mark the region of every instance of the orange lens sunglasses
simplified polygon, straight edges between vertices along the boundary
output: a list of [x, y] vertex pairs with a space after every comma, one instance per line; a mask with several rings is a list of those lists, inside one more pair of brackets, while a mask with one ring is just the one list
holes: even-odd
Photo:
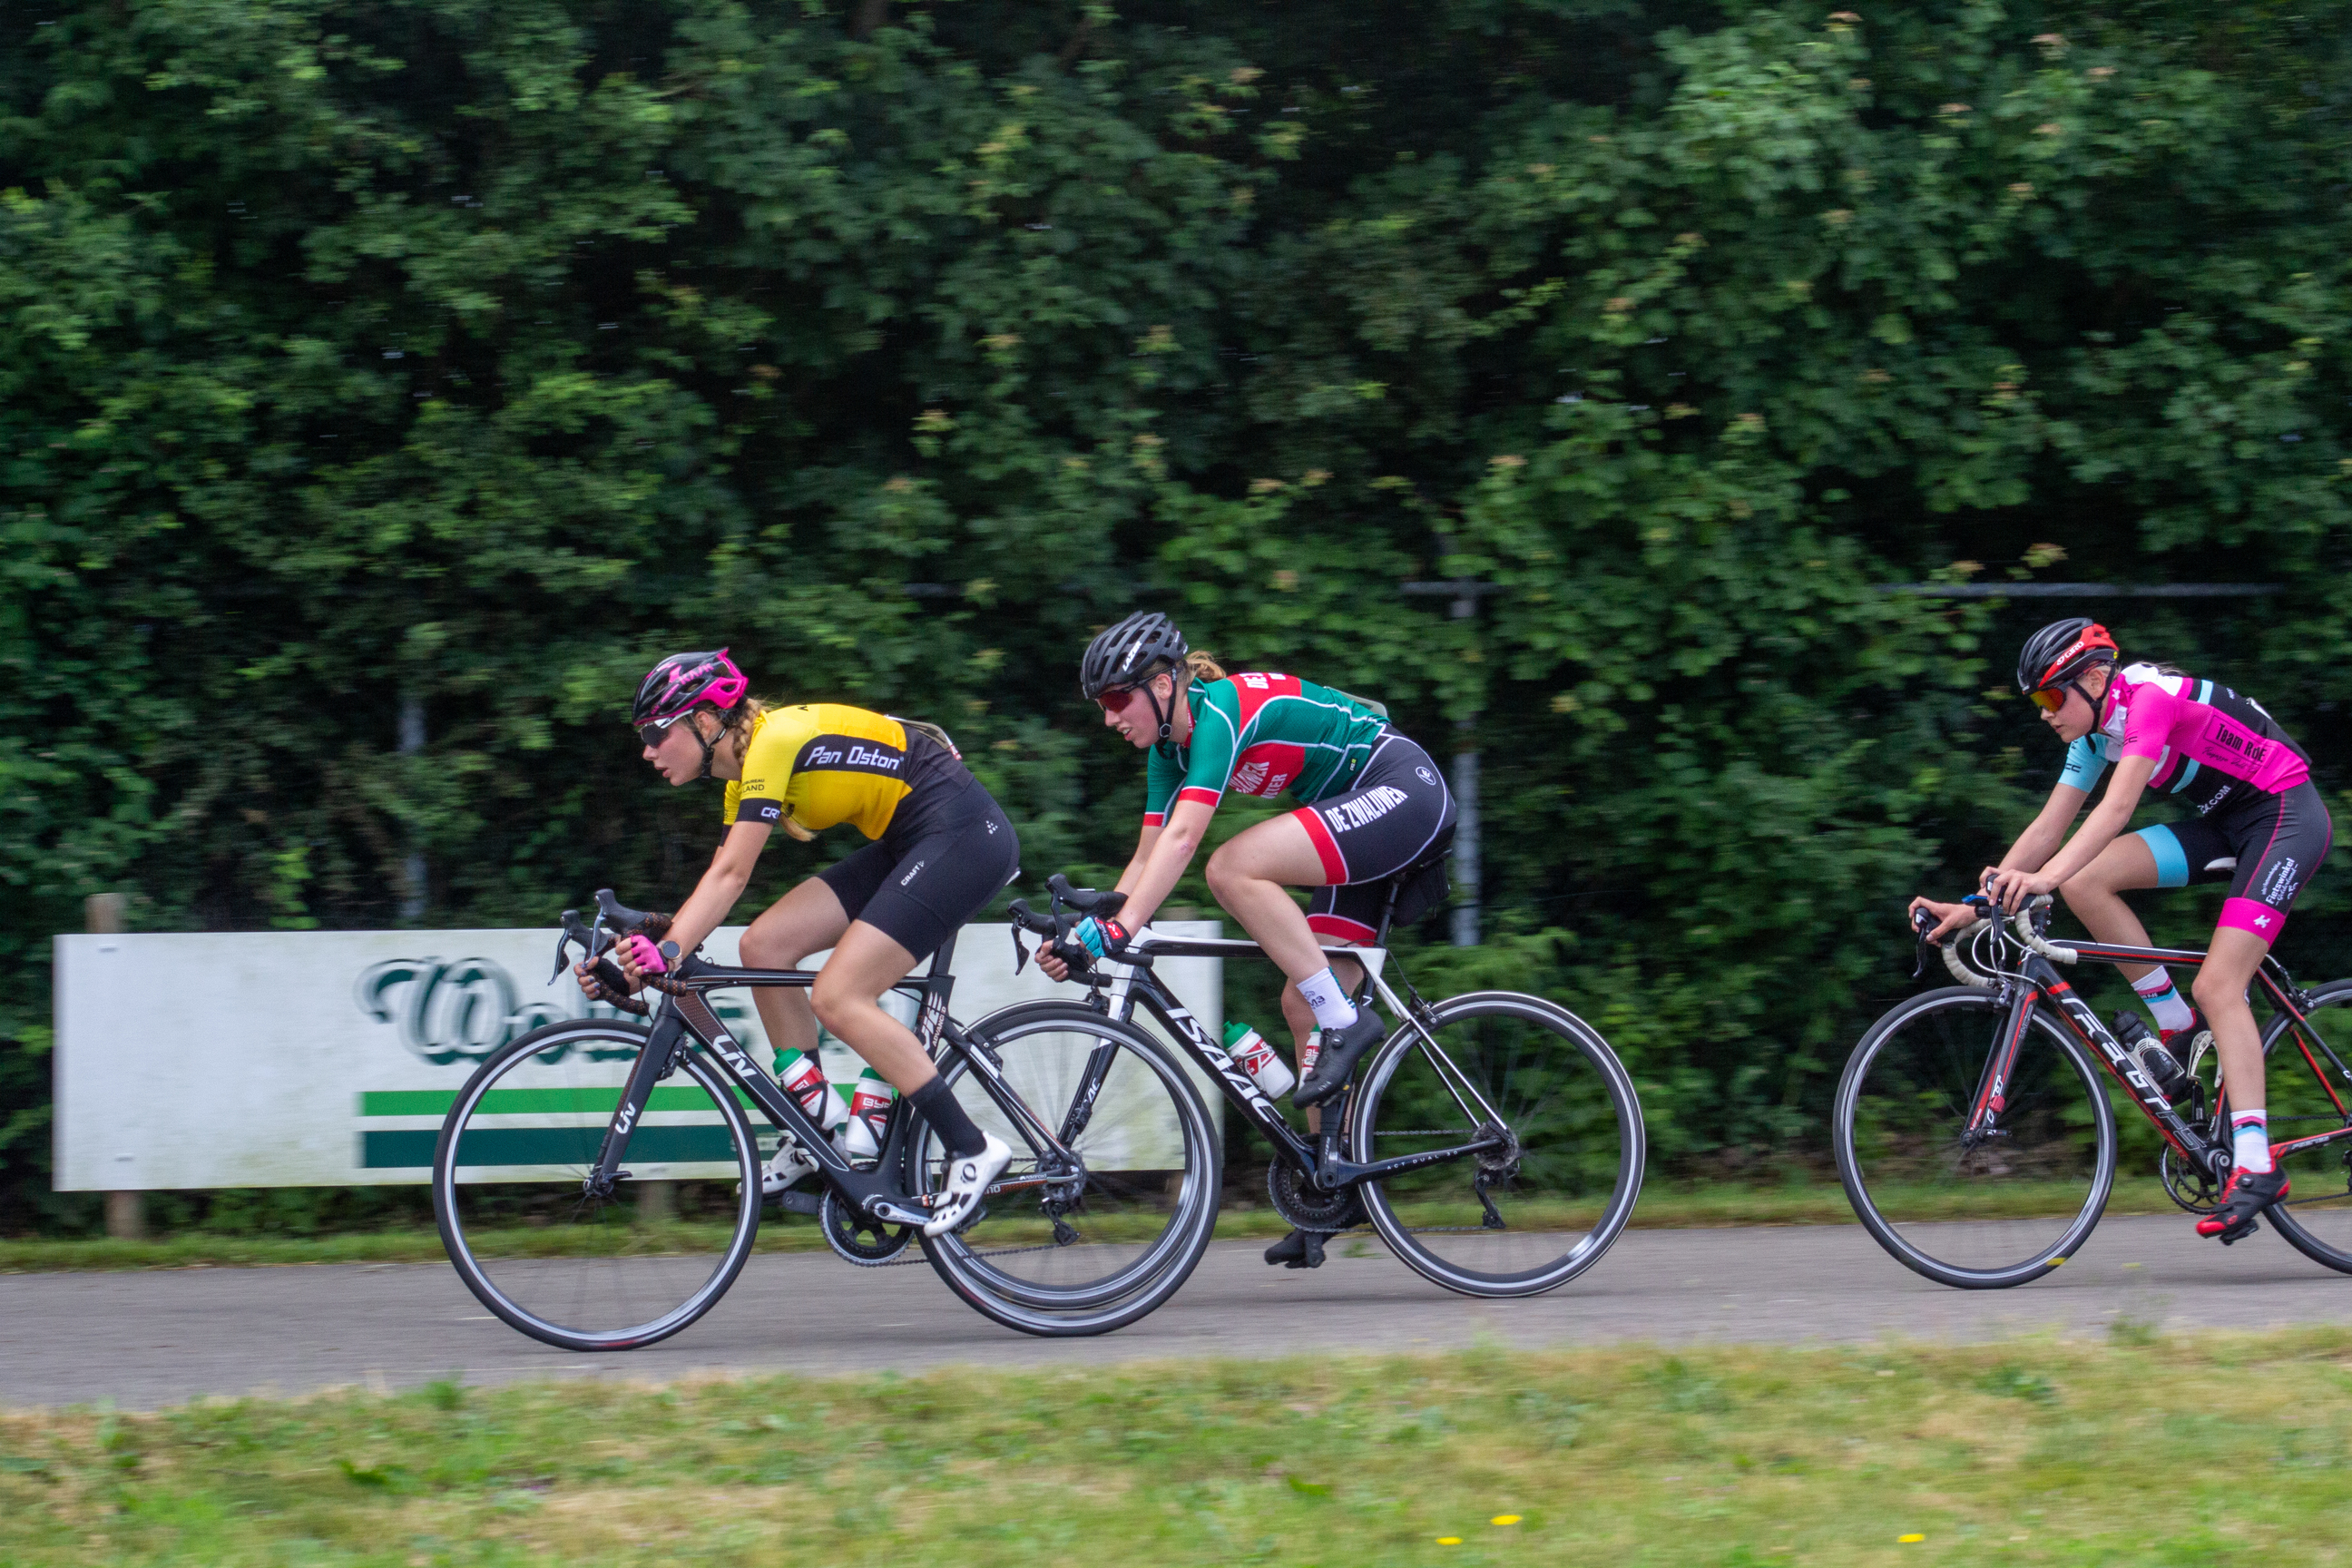
[[2043, 689], [2028, 693], [2029, 700], [2045, 711], [2054, 713], [2063, 707], [2067, 694], [2063, 689]]

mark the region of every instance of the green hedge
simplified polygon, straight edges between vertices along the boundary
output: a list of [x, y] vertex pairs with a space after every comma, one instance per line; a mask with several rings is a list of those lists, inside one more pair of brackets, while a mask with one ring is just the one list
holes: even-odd
[[[1140, 772], [1071, 692], [1085, 638], [1136, 605], [1175, 608], [1199, 645], [1381, 696], [1433, 750], [1485, 755], [1488, 944], [1424, 966], [1542, 986], [1602, 1017], [1640, 1069], [1659, 1155], [1680, 1166], [1817, 1150], [1825, 1090], [1862, 1020], [1909, 983], [1898, 905], [1990, 859], [2055, 774], [2057, 752], [2003, 689], [2015, 642], [2051, 608], [1885, 595], [1893, 582], [2248, 580], [2284, 584], [2279, 598], [2098, 605], [2127, 644], [2254, 690], [2315, 749], [2344, 812], [2347, 639], [2346, 6], [1645, 5], [1601, 0], [745, 5], [725, 0], [159, 0], [131, 8], [62, 0], [0, 50], [0, 931], [24, 984], [0, 1017], [0, 1226], [88, 1224], [90, 1209], [47, 1194], [47, 944], [95, 889], [129, 889], [140, 929], [386, 926], [416, 894], [428, 924], [537, 923], [602, 883], [654, 904], [683, 894], [709, 848], [716, 800], [651, 782], [618, 724], [634, 678], [660, 651], [730, 642], [765, 693], [881, 704], [949, 724], [1021, 825], [1029, 872], [1115, 868], [1131, 842]], [[2308, 898], [2290, 947], [2312, 972], [2352, 966], [2340, 863]], [[1459, 575], [1497, 585], [1470, 618], [1401, 584]], [[768, 895], [847, 845], [772, 853]], [[2201, 905], [2169, 899], [2163, 928], [2193, 938]], [[422, 704], [425, 749], [401, 752], [402, 703]]]

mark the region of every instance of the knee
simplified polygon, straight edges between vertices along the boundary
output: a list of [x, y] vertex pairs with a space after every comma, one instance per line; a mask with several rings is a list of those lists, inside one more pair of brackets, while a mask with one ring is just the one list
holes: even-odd
[[820, 970], [810, 993], [812, 1007], [819, 1022], [837, 1037], [843, 1035], [841, 1025], [855, 1013], [861, 1002], [872, 1001], [858, 995], [856, 988], [842, 980], [831, 978], [826, 971]]
[[1242, 858], [1229, 843], [1212, 853], [1204, 866], [1204, 877], [1213, 893], [1221, 899], [1251, 879], [1242, 867]]
[[2198, 1007], [2210, 1019], [2217, 1009], [2242, 1000], [2242, 989], [2231, 987], [2226, 977], [2210, 968], [2199, 970], [2190, 988], [2192, 997]]
[[2111, 890], [2092, 880], [2087, 870], [2060, 885], [2058, 891], [2069, 909], [2079, 913], [2086, 904], [2095, 904], [2110, 895]]
[[744, 966], [757, 968], [789, 968], [798, 963], [806, 954], [794, 949], [797, 945], [777, 935], [763, 932], [756, 924], [743, 932], [739, 943], [739, 959]]

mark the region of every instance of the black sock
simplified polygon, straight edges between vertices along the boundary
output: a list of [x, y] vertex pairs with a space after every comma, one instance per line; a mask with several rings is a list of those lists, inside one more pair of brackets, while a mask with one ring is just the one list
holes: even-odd
[[984, 1136], [957, 1100], [943, 1077], [937, 1076], [907, 1097], [910, 1105], [938, 1134], [950, 1158], [961, 1158], [983, 1152]]

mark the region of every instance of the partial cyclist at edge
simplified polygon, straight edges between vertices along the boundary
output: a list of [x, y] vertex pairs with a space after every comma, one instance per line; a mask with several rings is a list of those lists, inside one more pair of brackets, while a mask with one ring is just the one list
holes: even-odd
[[[1283, 673], [1227, 673], [1161, 613], [1137, 613], [1095, 637], [1083, 658], [1080, 691], [1102, 709], [1104, 724], [1149, 753], [1142, 825], [1135, 851], [1116, 886], [1127, 898], [1117, 918], [1082, 920], [1072, 937], [1096, 957], [1113, 959], [1150, 920], [1187, 870], [1224, 795], [1291, 795], [1298, 808], [1245, 829], [1213, 852], [1204, 869], [1212, 893], [1285, 974], [1282, 1010], [1297, 1043], [1300, 1073], [1294, 1103], [1311, 1110], [1337, 1095], [1360, 1060], [1386, 1038], [1385, 1022], [1350, 999], [1363, 976], [1360, 964], [1327, 959], [1323, 946], [1361, 945], [1376, 937], [1388, 879], [1444, 850], [1454, 829], [1456, 805], [1434, 760], [1364, 700]], [[1296, 1229], [1265, 1251], [1267, 1263], [1310, 1268], [1323, 1261], [1321, 1235]], [[1442, 865], [1425, 888], [1418, 881], [1399, 897], [1395, 923], [1417, 918], [1443, 894]], [[1306, 911], [1290, 897], [1290, 888], [1315, 889]], [[1067, 968], [1041, 954], [1053, 978], [1065, 978]]]
[[[965, 1221], [1012, 1158], [1008, 1144], [972, 1123], [909, 1028], [881, 1008], [880, 998], [994, 898], [1018, 870], [1019, 841], [1011, 822], [939, 729], [842, 703], [774, 706], [749, 695], [749, 681], [723, 648], [664, 658], [640, 682], [630, 719], [647, 761], [675, 787], [710, 778], [725, 781], [723, 840], [693, 893], [668, 921], [667, 934], [680, 954], [692, 955], [741, 899], [759, 857], [776, 827], [802, 842], [845, 821], [872, 841], [790, 890], [752, 921], [740, 940], [740, 962], [754, 968], [790, 969], [828, 946], [833, 951], [805, 996], [798, 988], [761, 987], [752, 992], [763, 1026], [783, 1061], [816, 1062], [819, 1021], [892, 1084], [937, 1133], [949, 1157], [948, 1179], [924, 1232], [936, 1237]], [[642, 933], [628, 938], [616, 952], [632, 988], [668, 967], [656, 942]], [[772, 1194], [815, 1172], [815, 1163], [788, 1137], [767, 1166], [763, 1186]], [[827, 1089], [819, 1071], [812, 1087], [786, 1079], [814, 1119]], [[603, 989], [583, 964], [579, 982], [593, 999]]]
[[[2288, 1180], [2274, 1166], [2268, 1135], [2263, 1052], [2246, 989], [2282, 931], [2295, 898], [2330, 850], [2333, 825], [2302, 749], [2255, 700], [2161, 663], [2124, 663], [2107, 629], [2084, 617], [2045, 626], [2023, 645], [2016, 680], [2067, 749], [2064, 769], [2045, 806], [1981, 882], [1997, 905], [2012, 913], [2038, 895], [2057, 891], [2096, 941], [2125, 946], [2150, 946], [2144, 926], [2119, 895], [2127, 890], [2230, 882], [2207, 959], [2192, 982], [2193, 1008], [2161, 965], [2120, 965], [2157, 1020], [2161, 1047], [2186, 1069], [2200, 1035], [2209, 1029], [2231, 1110], [2231, 1170], [2218, 1209], [2197, 1222], [2198, 1234], [2231, 1242], [2252, 1231], [2260, 1213], [2288, 1195]], [[2144, 792], [2152, 788], [2193, 808], [2194, 818], [2123, 834]], [[1968, 906], [1920, 899], [1910, 907], [1934, 915], [1938, 942], [1975, 918]], [[2070, 840], [2065, 837], [2095, 784], [2113, 768], [2103, 801]]]

